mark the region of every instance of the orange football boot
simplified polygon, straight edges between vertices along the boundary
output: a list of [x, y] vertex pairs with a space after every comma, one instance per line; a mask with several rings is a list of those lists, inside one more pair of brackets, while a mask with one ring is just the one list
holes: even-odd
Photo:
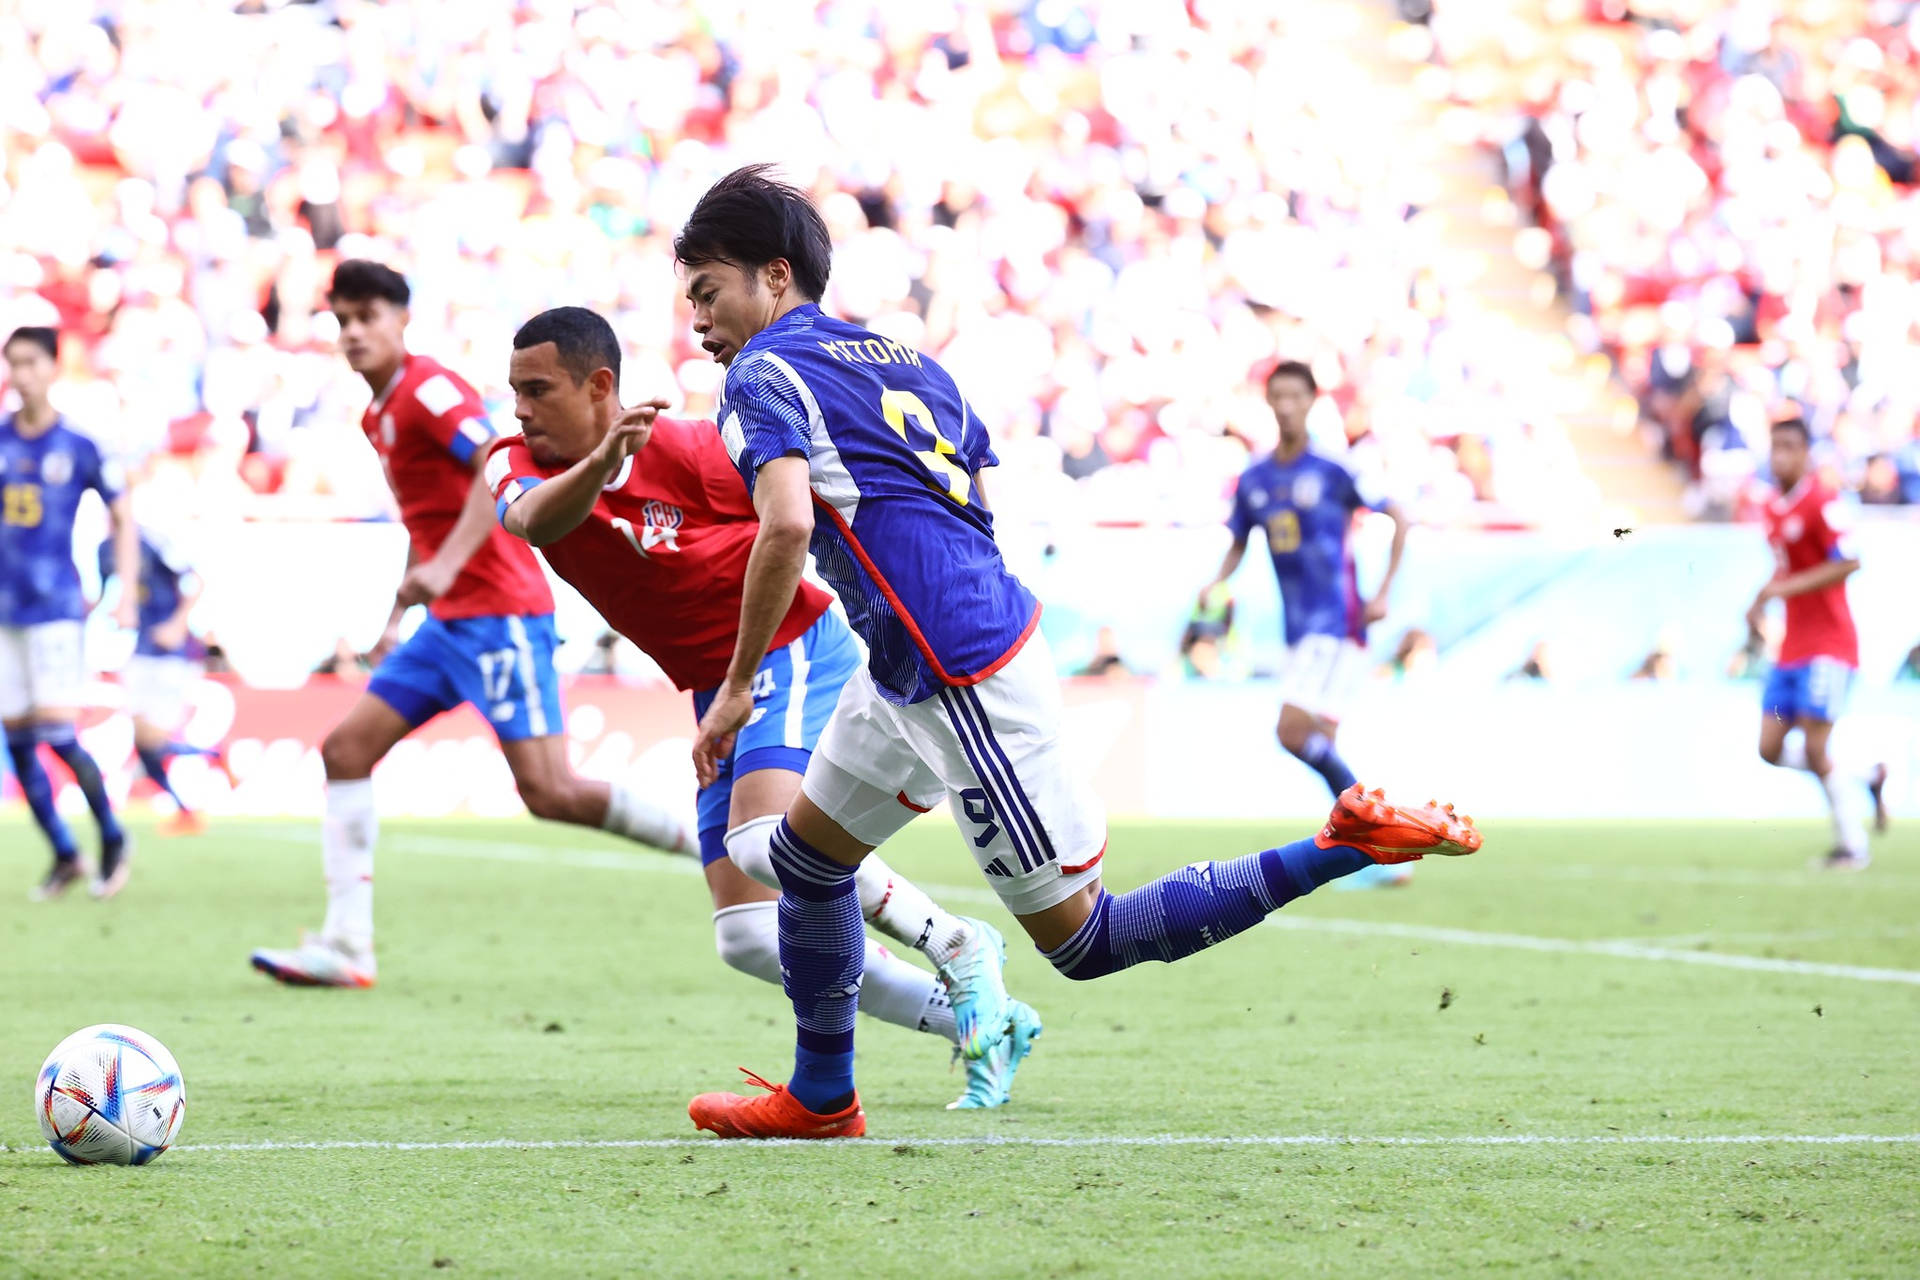
[[750, 1083], [769, 1092], [751, 1096], [718, 1092], [699, 1095], [689, 1104], [689, 1114], [697, 1129], [709, 1130], [722, 1139], [825, 1139], [863, 1137], [866, 1120], [857, 1095], [845, 1110], [826, 1116], [811, 1112], [795, 1099], [784, 1084], [773, 1084], [743, 1067], [742, 1071]]
[[1418, 860], [1428, 853], [1450, 856], [1466, 856], [1480, 850], [1483, 841], [1471, 818], [1456, 814], [1453, 806], [1431, 801], [1423, 807], [1404, 807], [1388, 803], [1380, 789], [1367, 790], [1356, 783], [1339, 797], [1325, 827], [1314, 839], [1319, 847], [1345, 846], [1361, 850], [1379, 864], [1398, 864]]
[[206, 830], [206, 822], [198, 812], [185, 809], [178, 809], [160, 824], [159, 833], [164, 837], [188, 837], [204, 834]]

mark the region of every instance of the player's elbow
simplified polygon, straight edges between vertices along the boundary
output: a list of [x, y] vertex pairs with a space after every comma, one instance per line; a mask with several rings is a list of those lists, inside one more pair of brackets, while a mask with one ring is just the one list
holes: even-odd
[[782, 510], [767, 513], [761, 517], [760, 540], [768, 549], [788, 555], [804, 555], [812, 537], [814, 525], [810, 509], [801, 507], [794, 510]]

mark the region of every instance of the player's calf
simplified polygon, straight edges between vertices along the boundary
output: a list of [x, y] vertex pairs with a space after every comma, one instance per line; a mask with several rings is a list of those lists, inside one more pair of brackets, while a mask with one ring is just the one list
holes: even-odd
[[1095, 979], [1145, 961], [1173, 962], [1251, 928], [1280, 906], [1326, 883], [1372, 864], [1414, 861], [1428, 853], [1459, 855], [1477, 851], [1482, 840], [1469, 819], [1456, 816], [1450, 806], [1399, 807], [1357, 786], [1344, 793], [1319, 836], [1230, 861], [1194, 863], [1131, 892], [1116, 896], [1102, 890], [1072, 937], [1043, 953], [1064, 975], [1077, 980]]

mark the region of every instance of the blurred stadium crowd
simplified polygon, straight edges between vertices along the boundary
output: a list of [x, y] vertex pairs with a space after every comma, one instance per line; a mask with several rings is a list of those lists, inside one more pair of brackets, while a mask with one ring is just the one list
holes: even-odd
[[516, 322], [547, 304], [581, 302], [611, 313], [630, 352], [629, 394], [676, 386], [692, 412], [709, 407], [719, 372], [691, 344], [667, 248], [670, 230], [711, 178], [744, 159], [773, 158], [821, 194], [838, 242], [830, 307], [941, 356], [1003, 440], [1003, 503], [1057, 520], [1215, 523], [1235, 475], [1274, 430], [1251, 374], [1280, 354], [1310, 359], [1327, 391], [1314, 426], [1429, 521], [1531, 521], [1586, 492], [1577, 459], [1476, 302], [1426, 269], [1411, 221], [1416, 176], [1381, 141], [1343, 66], [1288, 23], [1285, 4], [1074, 2], [761, 4], [458, 0], [213, 3], [208, 0], [25, 0], [0, 15], [0, 115], [6, 155], [0, 202], [0, 325], [56, 321], [74, 335], [66, 397], [75, 418], [146, 464], [146, 504], [218, 515], [369, 517], [386, 509], [381, 476], [355, 433], [364, 392], [330, 353], [331, 323], [319, 299], [334, 258], [367, 254], [395, 263], [415, 282], [414, 344], [453, 363], [503, 405], [504, 352]]
[[1639, 400], [1645, 427], [1692, 478], [1691, 505], [1702, 516], [1741, 514], [1763, 465], [1769, 419], [1798, 411], [1823, 439], [1828, 478], [1873, 504], [1920, 503], [1920, 361], [1920, 192], [1915, 186], [1920, 117], [1920, 2], [1890, 0], [1452, 0], [1436, 6], [1430, 29], [1452, 101], [1508, 115], [1501, 134], [1516, 195], [1550, 237], [1549, 255], [1576, 310], [1575, 340], [1610, 357]]
[[[405, 269], [416, 285], [413, 342], [473, 377], [505, 417], [502, 352], [518, 319], [562, 301], [611, 313], [629, 351], [628, 394], [675, 389], [690, 412], [710, 408], [718, 372], [691, 343], [666, 244], [672, 227], [712, 177], [743, 160], [772, 157], [820, 193], [839, 243], [829, 307], [941, 356], [1003, 440], [1005, 504], [1056, 521], [1214, 523], [1238, 470], [1273, 431], [1250, 375], [1279, 354], [1309, 359], [1325, 388], [1314, 432], [1432, 523], [1538, 523], [1593, 501], [1552, 405], [1472, 292], [1433, 270], [1417, 223], [1419, 167], [1399, 163], [1347, 68], [1274, 2], [1172, 4], [1140, 0], [680, 5], [633, 0], [319, 0], [23, 0], [0, 13], [0, 326], [56, 322], [71, 334], [67, 409], [142, 467], [148, 509], [250, 517], [378, 518], [389, 500], [356, 421], [365, 393], [333, 355], [323, 286], [338, 256], [373, 255]], [[1907, 0], [1460, 0], [1401, 7], [1429, 24], [1433, 73], [1505, 148], [1517, 197], [1549, 235], [1582, 346], [1613, 358], [1665, 448], [1692, 470], [1700, 515], [1735, 514], [1753, 477], [1766, 418], [1797, 401], [1831, 444], [1830, 467], [1871, 502], [1920, 501], [1920, 366], [1908, 357], [1920, 317], [1920, 199], [1913, 194], [1920, 5]]]

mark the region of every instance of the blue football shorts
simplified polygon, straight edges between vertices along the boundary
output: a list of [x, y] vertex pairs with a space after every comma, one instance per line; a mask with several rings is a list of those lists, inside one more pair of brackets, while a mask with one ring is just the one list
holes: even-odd
[[553, 618], [549, 615], [497, 615], [445, 620], [431, 617], [380, 664], [367, 688], [415, 727], [463, 703], [472, 703], [503, 743], [564, 732], [563, 714], [553, 657], [557, 642]]
[[[829, 611], [798, 639], [765, 655], [756, 673], [753, 688], [755, 706], [748, 724], [739, 731], [731, 757], [720, 762], [717, 780], [697, 793], [697, 820], [703, 867], [726, 857], [725, 840], [734, 778], [763, 769], [787, 769], [802, 774], [847, 682], [865, 660], [849, 626], [837, 612]], [[696, 721], [705, 714], [719, 690], [710, 688], [693, 694]]]

